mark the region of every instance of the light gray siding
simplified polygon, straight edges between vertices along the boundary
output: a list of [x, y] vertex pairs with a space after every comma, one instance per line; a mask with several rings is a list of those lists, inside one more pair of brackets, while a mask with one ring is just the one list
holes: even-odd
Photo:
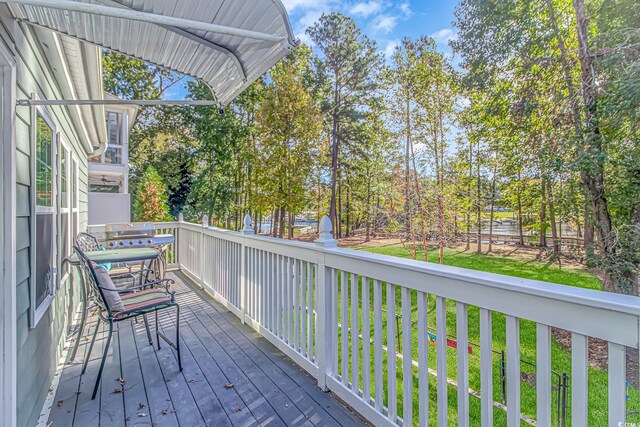
[[[31, 144], [30, 137], [30, 108], [17, 106], [16, 131], [16, 234], [17, 240], [16, 266], [17, 350], [17, 408], [18, 426], [33, 426], [37, 421], [54, 374], [61, 357], [63, 345], [72, 315], [78, 302], [78, 281], [69, 276], [61, 282], [51, 306], [35, 326], [30, 324], [31, 228], [31, 205], [32, 201], [30, 167]], [[19, 25], [11, 17], [6, 5], [0, 5], [0, 41], [12, 51], [17, 64], [17, 98], [25, 98], [33, 92], [43, 99], [61, 98], [60, 89], [41, 50], [50, 47], [41, 47], [29, 27]], [[79, 182], [79, 230], [86, 230], [87, 220], [87, 155], [65, 107], [51, 107], [47, 111], [78, 162]]]

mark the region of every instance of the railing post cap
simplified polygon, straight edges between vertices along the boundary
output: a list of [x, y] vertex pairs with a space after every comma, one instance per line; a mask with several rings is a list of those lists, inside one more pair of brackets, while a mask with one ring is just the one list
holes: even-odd
[[337, 247], [338, 241], [334, 239], [332, 234], [333, 228], [332, 224], [328, 216], [324, 215], [319, 224], [319, 237], [313, 242], [317, 245], [323, 247]]
[[181, 211], [178, 215], [178, 221], [180, 222], [184, 222], [184, 217], [182, 212]]
[[209, 219], [207, 215], [204, 215], [202, 219], [202, 225], [203, 227], [207, 227], [209, 223]]
[[250, 215], [246, 214], [244, 218], [244, 223], [245, 225], [242, 231], [243, 234], [248, 235], [253, 235], [254, 231], [252, 227], [252, 220]]

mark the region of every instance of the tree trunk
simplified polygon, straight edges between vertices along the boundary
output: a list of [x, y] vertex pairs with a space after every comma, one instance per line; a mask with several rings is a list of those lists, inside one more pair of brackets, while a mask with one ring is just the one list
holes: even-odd
[[467, 195], [467, 199], [470, 204], [467, 209], [466, 218], [467, 233], [466, 234], [467, 241], [466, 244], [466, 251], [470, 250], [471, 222], [471, 213], [472, 207], [471, 203], [472, 191], [473, 160], [473, 145], [471, 141], [469, 141], [469, 161]]
[[[518, 191], [517, 194], [518, 221], [518, 223], [519, 245], [523, 246], [524, 244], [523, 219], [521, 195], [521, 191]], [[518, 184], [519, 190], [521, 190], [521, 171], [518, 171]]]
[[[616, 256], [612, 233], [612, 224], [604, 184], [604, 158], [597, 111], [597, 98], [595, 82], [595, 71], [588, 44], [589, 30], [588, 32], [589, 23], [586, 13], [584, 0], [573, 0], [576, 14], [579, 58], [581, 69], [581, 87], [584, 109], [584, 118], [585, 128], [581, 138], [581, 147], [579, 147], [579, 162], [582, 166], [581, 175], [581, 181], [587, 192], [596, 232], [598, 249], [605, 258], [612, 259]], [[605, 290], [619, 292], [623, 290], [616, 286], [611, 275], [607, 273], [603, 284]]]
[[333, 222], [334, 232], [334, 236], [336, 236], [335, 230], [339, 230], [340, 227], [338, 221], [336, 205], [336, 191], [338, 167], [339, 143], [339, 123], [338, 110], [339, 106], [338, 103], [339, 99], [338, 84], [338, 75], [335, 76], [334, 95], [334, 108], [332, 116], [333, 123], [332, 130], [331, 163], [331, 196], [329, 217]]
[[345, 237], [348, 237], [347, 238], [351, 236], [351, 219], [350, 198], [350, 188], [348, 178], [348, 174], [347, 176], [346, 201], [346, 224]]
[[339, 178], [341, 178], [338, 186], [338, 202], [337, 211], [336, 226], [337, 234], [336, 234], [338, 239], [342, 238], [342, 177]]
[[553, 251], [553, 255], [557, 257], [560, 252], [560, 243], [558, 239], [558, 235], [556, 219], [555, 214], [555, 205], [553, 197], [553, 193], [551, 180], [546, 180], [547, 184], [547, 196], [549, 211], [549, 215], [552, 237]]
[[286, 215], [285, 207], [280, 208], [279, 218], [278, 237], [283, 239], [284, 235], [284, 230]]
[[546, 224], [546, 185], [545, 180], [546, 179], [542, 178], [541, 193], [541, 206], [539, 224], [539, 247], [542, 248], [547, 246], [546, 233], [547, 229]]
[[476, 252], [481, 254], [482, 250], [482, 233], [481, 212], [482, 206], [481, 187], [480, 164], [480, 157], [479, 153], [480, 149], [480, 142], [477, 143], [476, 163], [477, 163], [476, 167], [477, 177], [476, 175], [477, 183], [477, 193], [476, 191], [477, 209], [476, 213], [477, 215], [477, 247]]
[[294, 237], [294, 233], [295, 215], [292, 214], [294, 213], [289, 213], [289, 218], [288, 235], [288, 239], [292, 240]]
[[417, 206], [420, 216], [420, 228], [423, 253], [423, 258], [425, 262], [428, 262], [428, 249], [426, 233], [426, 227], [424, 211], [422, 203], [421, 193], [421, 189], [417, 171], [413, 143], [411, 140], [410, 144], [411, 154], [413, 166], [414, 181], [415, 185], [415, 190], [417, 202]]
[[488, 252], [490, 253], [492, 250], [493, 231], [493, 227], [495, 207], [495, 189], [496, 185], [497, 163], [497, 159], [494, 164], [492, 180], [491, 186], [490, 217], [489, 233]]
[[272, 215], [271, 227], [272, 229], [272, 233], [271, 233], [273, 237], [277, 237], [278, 236], [277, 232], [278, 228], [279, 216], [279, 209], [275, 208]]
[[371, 201], [371, 180], [367, 180], [367, 184], [366, 185], [367, 189], [366, 216], [366, 227], [365, 242], [370, 242], [371, 223], [371, 219], [372, 215], [371, 210], [372, 210]]
[[410, 99], [407, 95], [406, 104], [406, 130], [405, 153], [405, 219], [407, 235], [409, 236], [413, 236], [411, 193], [411, 179], [410, 156], [411, 132]]

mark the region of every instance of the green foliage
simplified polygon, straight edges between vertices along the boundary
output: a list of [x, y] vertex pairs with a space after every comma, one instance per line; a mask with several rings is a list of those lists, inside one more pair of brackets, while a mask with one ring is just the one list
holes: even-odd
[[133, 207], [133, 216], [135, 221], [161, 222], [173, 220], [169, 212], [167, 201], [167, 189], [160, 176], [154, 168], [151, 166], [146, 169], [138, 185]]
[[279, 208], [283, 208], [289, 213], [296, 215], [309, 205], [307, 190], [310, 183], [312, 167], [319, 152], [318, 142], [322, 129], [322, 119], [319, 107], [311, 94], [305, 87], [304, 78], [309, 72], [311, 50], [303, 46], [276, 65], [269, 75], [269, 82], [266, 87], [263, 100], [257, 113], [257, 129], [260, 136], [260, 143], [258, 149], [258, 164], [264, 172], [262, 185], [264, 196], [270, 205]]

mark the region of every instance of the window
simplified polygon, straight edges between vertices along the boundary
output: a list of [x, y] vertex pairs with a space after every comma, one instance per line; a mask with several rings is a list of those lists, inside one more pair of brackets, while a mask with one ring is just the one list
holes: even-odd
[[101, 156], [94, 156], [89, 159], [90, 161], [95, 163], [116, 164], [121, 165], [126, 163], [126, 160], [124, 156], [123, 133], [123, 113], [108, 111], [107, 114], [106, 121], [108, 137], [108, 143], [107, 148]]
[[47, 309], [53, 297], [57, 266], [56, 257], [56, 219], [55, 214], [56, 208], [55, 189], [56, 157], [55, 128], [43, 111], [38, 110], [35, 115], [34, 138], [33, 148], [34, 158], [34, 176], [32, 180], [35, 196], [35, 224], [32, 237], [32, 284], [31, 301], [33, 326], [34, 327]]

